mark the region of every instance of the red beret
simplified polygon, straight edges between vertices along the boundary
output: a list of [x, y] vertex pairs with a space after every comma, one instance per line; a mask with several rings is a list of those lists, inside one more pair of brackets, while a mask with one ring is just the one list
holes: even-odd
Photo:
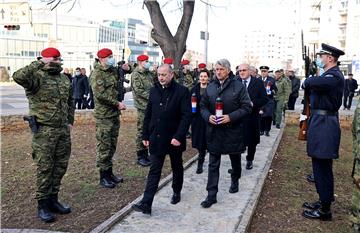
[[201, 69], [206, 68], [206, 64], [204, 63], [200, 63], [199, 65], [198, 63], [198, 68]]
[[169, 65], [173, 64], [173, 59], [171, 58], [165, 58], [164, 61], [165, 64], [169, 64]]
[[61, 55], [58, 49], [52, 47], [48, 47], [50, 48], [47, 48], [41, 51], [41, 56], [45, 58], [48, 57], [60, 57]]
[[105, 48], [102, 49], [97, 52], [98, 59], [99, 58], [105, 58], [111, 55], [112, 55], [112, 50]]
[[181, 65], [187, 65], [191, 62], [188, 61], [190, 60], [184, 59], [181, 61]]
[[139, 55], [137, 58], [138, 61], [145, 61], [149, 60], [149, 57], [146, 55]]

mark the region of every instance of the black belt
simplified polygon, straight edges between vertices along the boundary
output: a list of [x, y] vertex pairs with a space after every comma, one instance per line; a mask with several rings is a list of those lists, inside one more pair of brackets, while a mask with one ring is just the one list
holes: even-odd
[[331, 111], [319, 109], [312, 109], [311, 112], [312, 115], [316, 115], [331, 116], [337, 116], [338, 114], [338, 112]]

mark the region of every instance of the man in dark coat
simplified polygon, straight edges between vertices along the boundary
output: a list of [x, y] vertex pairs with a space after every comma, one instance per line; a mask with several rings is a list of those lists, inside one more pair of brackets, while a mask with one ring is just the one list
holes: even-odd
[[358, 84], [356, 80], [354, 79], [353, 78], [353, 74], [349, 74], [348, 77], [349, 78], [345, 80], [344, 93], [344, 101], [343, 99], [344, 110], [346, 109], [350, 110], [352, 104], [352, 100], [354, 96], [355, 92], [358, 87]]
[[277, 92], [277, 88], [275, 84], [275, 79], [271, 77], [268, 75], [269, 71], [269, 67], [267, 66], [260, 66], [261, 74], [261, 79], [263, 82], [265, 87], [268, 100], [267, 104], [261, 108], [260, 112], [261, 118], [260, 131], [260, 135], [264, 135], [264, 131], [266, 136], [270, 136], [269, 133], [271, 129], [272, 120], [273, 118], [273, 114], [275, 105], [274, 98], [274, 94]]
[[338, 57], [345, 54], [344, 52], [334, 47], [322, 43], [322, 48], [318, 54], [317, 62], [318, 68], [323, 68], [325, 72], [318, 77], [310, 77], [305, 80], [304, 85], [305, 89], [310, 92], [310, 101], [311, 115], [308, 123], [307, 140], [307, 153], [312, 159], [312, 163], [317, 193], [319, 194], [319, 201], [313, 203], [305, 202], [302, 206], [310, 210], [304, 210], [303, 216], [311, 219], [332, 220], [331, 206], [331, 202], [334, 201], [334, 183], [332, 167], [333, 159], [339, 158], [339, 150], [341, 130], [340, 129], [338, 111], [342, 103], [342, 97], [344, 85], [344, 78], [337, 64]]
[[296, 77], [295, 78], [294, 71], [292, 70], [287, 70], [286, 75], [289, 79], [291, 82], [291, 91], [288, 102], [288, 109], [290, 110], [294, 110], [295, 108], [296, 99], [299, 97], [300, 81], [300, 79]]
[[[200, 104], [202, 116], [207, 123], [207, 146], [210, 154], [209, 159], [209, 167], [207, 187], [208, 195], [206, 199], [201, 204], [203, 208], [209, 208], [213, 204], [217, 202], [216, 196], [218, 191], [219, 173], [220, 163], [222, 154], [229, 154], [232, 166], [231, 182], [230, 193], [234, 193], [238, 192], [238, 181], [241, 176], [241, 151], [243, 147], [243, 118], [251, 112], [251, 102], [245, 87], [235, 76], [230, 77], [230, 65], [229, 61], [225, 59], [218, 60], [215, 65], [216, 71], [216, 79], [209, 84], [203, 96]], [[216, 101], [219, 107], [215, 109]], [[223, 105], [223, 109], [221, 109], [221, 101]]]
[[72, 86], [73, 84], [73, 96], [75, 103], [75, 108], [77, 105], [77, 109], [85, 109], [86, 107], [86, 99], [88, 95], [89, 91], [89, 83], [86, 76], [83, 76], [81, 73], [81, 69], [78, 67], [75, 72], [75, 77], [74, 75]]
[[189, 128], [191, 121], [191, 116], [190, 93], [187, 88], [177, 83], [173, 78], [174, 74], [171, 66], [167, 64], [163, 64], [158, 69], [158, 78], [159, 82], [154, 85], [150, 90], [149, 101], [146, 110], [143, 127], [143, 143], [145, 147], [149, 147], [149, 151], [151, 155], [151, 164], [147, 182], [142, 200], [131, 207], [135, 210], [147, 214], [151, 214], [151, 208], [155, 193], [157, 191], [166, 154], [169, 154], [173, 173], [173, 178], [172, 187], [174, 192], [171, 200], [171, 204], [177, 204], [180, 200], [180, 195], [183, 183], [183, 176], [184, 174], [182, 162], [182, 154], [186, 149], [186, 134]]
[[251, 114], [246, 117], [245, 124], [245, 136], [244, 134], [245, 143], [247, 146], [247, 152], [246, 161], [247, 159], [246, 168], [249, 170], [253, 168], [253, 163], [254, 157], [256, 150], [256, 145], [260, 143], [260, 117], [259, 112], [261, 107], [265, 105], [268, 101], [265, 88], [262, 81], [260, 79], [250, 76], [250, 66], [247, 64], [241, 64], [238, 68], [241, 80], [247, 88], [248, 93], [251, 100], [252, 108]]

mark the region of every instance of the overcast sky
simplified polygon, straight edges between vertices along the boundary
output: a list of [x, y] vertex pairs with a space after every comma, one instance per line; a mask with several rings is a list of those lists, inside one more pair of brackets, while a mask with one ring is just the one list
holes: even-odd
[[[209, 60], [214, 61], [221, 58], [227, 58], [231, 61], [238, 62], [236, 49], [239, 35], [246, 33], [250, 30], [260, 29], [266, 31], [290, 30], [291, 21], [294, 16], [292, 6], [296, 0], [212, 0], [208, 0], [211, 5], [209, 12]], [[145, 5], [143, 8], [141, 0], [77, 0], [77, 3], [69, 14], [101, 21], [107, 19], [119, 19], [127, 17], [140, 19], [151, 25], [149, 15]], [[201, 0], [196, 0], [194, 13], [187, 43], [188, 48], [204, 52], [204, 42], [200, 40], [200, 31], [205, 29], [205, 5]], [[178, 7], [178, 0], [158, 0], [161, 6], [167, 2], [169, 2], [163, 9], [163, 13], [170, 29], [174, 34], [181, 17], [181, 10], [176, 10]], [[71, 8], [72, 0], [58, 8], [64, 13]], [[46, 5], [43, 0], [31, 0], [31, 2], [37, 5]]]

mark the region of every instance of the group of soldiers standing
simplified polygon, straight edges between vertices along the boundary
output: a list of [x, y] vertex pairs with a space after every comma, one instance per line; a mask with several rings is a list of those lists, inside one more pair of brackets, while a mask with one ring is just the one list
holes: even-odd
[[[150, 70], [149, 56], [140, 54], [137, 58], [137, 66], [133, 69], [125, 64], [121, 67], [131, 75], [131, 88], [138, 115], [136, 141], [137, 163], [142, 166], [151, 166], [143, 198], [139, 203], [133, 205], [133, 209], [151, 215], [151, 206], [159, 183], [165, 156], [169, 153], [173, 172], [173, 193], [171, 204], [180, 203], [183, 178], [182, 152], [186, 150], [186, 136], [191, 125], [192, 146], [199, 151], [198, 167], [195, 173], [202, 174], [205, 155], [209, 151], [209, 170], [207, 186], [208, 195], [200, 205], [207, 209], [217, 202], [217, 196], [221, 155], [229, 154], [232, 166], [229, 193], [239, 192], [239, 180], [241, 176], [241, 153], [248, 149], [246, 169], [252, 169], [255, 151], [261, 135], [269, 136], [272, 123], [277, 128], [281, 128], [282, 116], [285, 109], [293, 109], [300, 86], [300, 81], [294, 75], [294, 71], [275, 70], [273, 79], [269, 74], [269, 66], [260, 66], [261, 75], [257, 75], [257, 69], [247, 64], [242, 64], [237, 67], [236, 74], [232, 73], [229, 60], [221, 59], [216, 62], [214, 73], [206, 69], [206, 65], [202, 63], [196, 72], [190, 72], [188, 59], [182, 60], [179, 72], [173, 69], [172, 59], [166, 58], [156, 70]], [[67, 169], [71, 148], [70, 134], [74, 119], [74, 105], [70, 80], [62, 73], [61, 53], [55, 48], [48, 48], [41, 52], [42, 58], [15, 72], [13, 77], [16, 82], [24, 87], [29, 104], [33, 132], [32, 147], [33, 151], [32, 155], [37, 165], [37, 185], [36, 198], [38, 202], [38, 217], [45, 222], [53, 222], [55, 218], [54, 213], [67, 214], [71, 212], [70, 207], [58, 201], [61, 180]], [[331, 219], [330, 207], [333, 196], [332, 159], [338, 157], [338, 136], [330, 147], [325, 145], [321, 135], [317, 135], [316, 129], [323, 126], [321, 122], [315, 122], [317, 118], [330, 117], [334, 122], [334, 127], [328, 136], [337, 131], [336, 121], [337, 111], [341, 104], [338, 98], [338, 92], [324, 96], [319, 87], [322, 81], [334, 85], [342, 80], [336, 66], [331, 66], [342, 53], [330, 47], [325, 48], [320, 55], [330, 57], [324, 67], [328, 66], [328, 72], [316, 79], [307, 79], [303, 87], [312, 90], [312, 114], [309, 125], [308, 153], [312, 157], [315, 181], [321, 202], [307, 203], [303, 216], [309, 218], [327, 220]], [[110, 49], [105, 48], [98, 51], [90, 79], [95, 104], [94, 115], [96, 123], [96, 162], [100, 175], [100, 185], [106, 188], [112, 188], [124, 181], [123, 177], [114, 175], [112, 160], [116, 148], [120, 125], [119, 117], [121, 110], [125, 110], [126, 106], [119, 97], [119, 71], [115, 66], [116, 62]], [[354, 179], [358, 187], [359, 113], [358, 109], [353, 123], [355, 164]], [[359, 203], [358, 189], [353, 199]], [[332, 105], [331, 98], [336, 98], [336, 104]], [[330, 186], [324, 187], [322, 182], [328, 182]], [[323, 152], [330, 156], [322, 158]], [[354, 212], [360, 213], [357, 205]], [[326, 110], [329, 106], [333, 109]], [[325, 102], [320, 101], [325, 98]]]

